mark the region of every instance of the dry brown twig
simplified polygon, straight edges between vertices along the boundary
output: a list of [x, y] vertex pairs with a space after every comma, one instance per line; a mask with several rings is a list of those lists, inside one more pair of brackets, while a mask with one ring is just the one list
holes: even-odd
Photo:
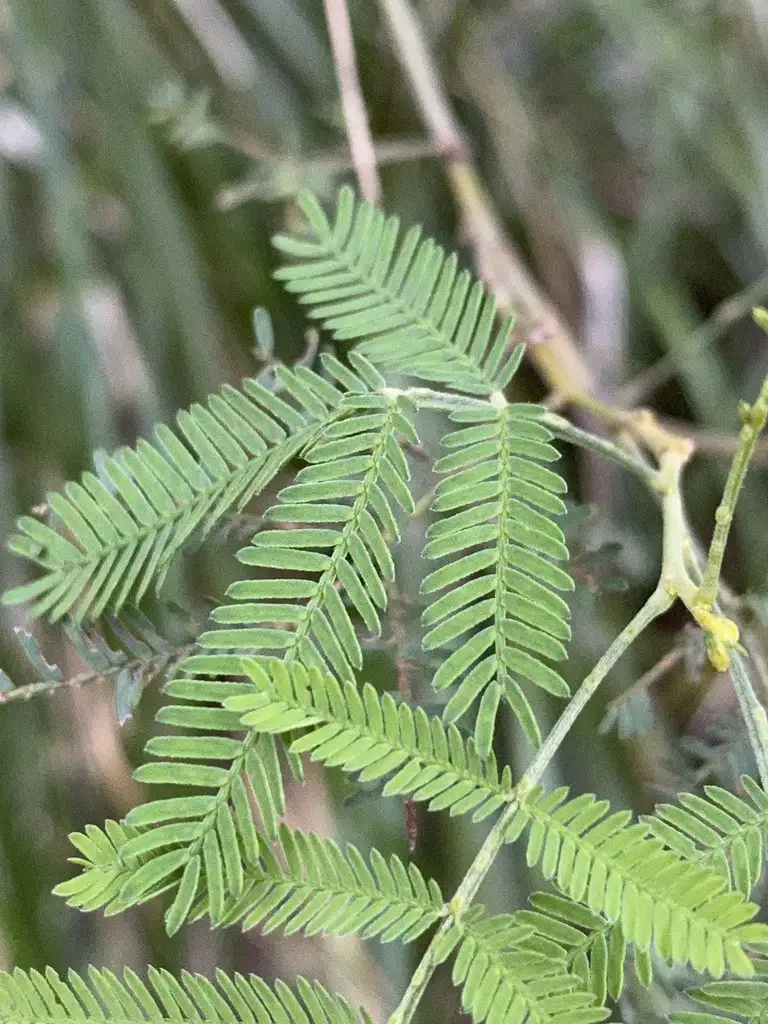
[[[656, 456], [670, 450], [692, 454], [696, 442], [690, 434], [668, 427], [647, 410], [628, 408], [626, 402], [608, 403], [596, 397], [594, 380], [573, 336], [532, 277], [518, 251], [506, 235], [487, 192], [472, 163], [466, 139], [450, 107], [434, 61], [424, 41], [423, 32], [408, 0], [377, 0], [390, 31], [396, 55], [411, 86], [412, 93], [437, 149], [444, 154], [446, 170], [473, 252], [478, 272], [498, 298], [501, 309], [515, 314], [519, 329], [516, 336], [527, 343], [529, 358], [552, 391], [548, 404], [552, 409], [571, 404], [589, 413], [615, 433], [620, 440], [644, 447]], [[768, 275], [730, 302], [721, 305], [704, 328], [696, 346], [714, 341], [754, 298], [768, 288]], [[665, 373], [669, 368], [666, 363], [658, 369]]]
[[[88, 670], [64, 679], [41, 680], [0, 691], [0, 705], [17, 701], [25, 701], [42, 694], [52, 694], [62, 689], [77, 690], [89, 684], [103, 682], [111, 682], [126, 665], [116, 664], [102, 670]], [[175, 649], [162, 652], [147, 660], [143, 679], [147, 682], [155, 678], [170, 664], [181, 660], [193, 651], [195, 645], [187, 645]]]
[[[272, 195], [269, 174], [278, 179], [278, 185], [284, 185], [286, 194], [292, 189], [298, 191], [310, 171], [326, 171], [331, 174], [355, 169], [349, 147], [307, 155], [284, 153], [271, 153], [255, 156], [242, 144], [230, 139], [228, 144], [268, 168], [268, 178], [254, 177], [224, 186], [216, 195], [216, 207], [222, 211], [229, 211], [249, 201]], [[373, 143], [376, 163], [381, 166], [435, 158], [440, 155], [432, 141], [426, 140], [394, 137], [381, 139]]]
[[346, 0], [324, 0], [327, 23], [353, 164], [362, 196], [377, 205], [381, 198], [381, 187], [375, 151], [357, 69], [351, 26]]
[[473, 252], [478, 272], [498, 298], [501, 307], [516, 314], [521, 336], [528, 344], [530, 358], [551, 386], [571, 398], [592, 390], [591, 376], [580, 355], [572, 334], [560, 320], [553, 306], [538, 288], [519, 253], [505, 234], [486, 191], [472, 163], [465, 137], [448, 103], [432, 58], [424, 42], [421, 29], [407, 0], [379, 0], [379, 5], [390, 30], [397, 57], [411, 85], [412, 93], [436, 146], [444, 155], [447, 173], [462, 216], [463, 226]]

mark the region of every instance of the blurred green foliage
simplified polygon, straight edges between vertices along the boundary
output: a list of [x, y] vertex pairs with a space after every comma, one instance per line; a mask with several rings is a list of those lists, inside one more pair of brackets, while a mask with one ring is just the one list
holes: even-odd
[[[328, 197], [350, 173], [336, 82], [320, 0], [4, 0], [0, 16], [0, 534], [50, 490], [92, 464], [93, 452], [132, 442], [160, 418], [261, 367], [251, 311], [265, 306], [274, 320], [276, 357], [292, 363], [308, 346], [302, 315], [271, 279], [270, 233], [293, 222], [292, 197], [304, 183]], [[639, 399], [682, 421], [702, 443], [686, 483], [703, 541], [719, 494], [739, 396], [754, 394], [766, 371], [766, 347], [746, 315], [750, 302], [768, 298], [768, 15], [759, 0], [634, 0], [422, 0], [418, 10], [494, 202], [545, 288], [578, 334], [587, 360], [609, 399], [639, 372], [666, 361]], [[372, 1007], [392, 1005], [410, 973], [409, 954], [344, 941], [334, 948], [190, 928], [180, 939], [165, 939], [158, 906], [113, 920], [79, 916], [49, 895], [64, 875], [68, 831], [126, 813], [138, 794], [129, 774], [151, 729], [159, 687], [148, 686], [133, 717], [124, 679], [119, 717], [110, 683], [0, 707], [0, 965], [142, 967], [257, 970], [268, 977], [300, 970]], [[659, 793], [713, 779], [728, 786], [749, 765], [739, 728], [710, 730], [734, 709], [731, 689], [681, 658], [636, 704], [642, 723], [623, 705], [620, 733], [596, 736], [606, 704], [676, 645], [686, 646], [682, 619], [667, 617], [625, 660], [563, 748], [549, 778], [645, 811]], [[574, 498], [597, 505], [598, 515], [574, 525], [584, 578], [576, 596], [570, 681], [578, 680], [636, 608], [657, 568], [660, 532], [654, 505], [631, 481], [590, 458], [567, 461]], [[437, 155], [432, 153], [372, 0], [350, 1], [363, 89], [381, 154], [386, 205], [454, 249], [463, 239]], [[344, 804], [344, 781], [330, 776], [294, 793], [294, 821], [405, 855], [407, 840], [402, 806], [358, 795]], [[185, 559], [149, 613], [170, 644], [182, 644], [230, 579], [237, 522], [211, 545]], [[391, 688], [406, 660], [414, 699], [434, 702], [420, 645], [417, 573], [407, 571], [420, 550], [425, 523], [416, 521], [397, 553], [401, 583], [397, 630], [369, 647], [364, 675]], [[736, 591], [749, 591], [755, 641], [764, 642], [768, 533], [765, 528], [766, 480], [759, 461], [743, 500], [727, 564]], [[480, 840], [467, 824], [422, 820], [415, 861], [450, 892]], [[496, 912], [522, 905], [528, 882], [515, 847], [495, 867], [482, 896]], [[16, 684], [35, 677], [12, 632], [19, 614], [4, 612], [1, 664]], [[70, 641], [36, 626], [41, 649], [70, 676], [84, 667]], [[424, 1020], [457, 1019], [457, 998], [443, 977], [424, 1008]], [[636, 1019], [648, 1019], [668, 1008], [663, 987], [635, 998]], [[500, 752], [519, 774], [531, 751], [511, 728]], [[0, 560], [1, 589], [22, 583], [20, 562]], [[752, 285], [746, 302], [730, 303], [704, 324], [720, 303]], [[426, 464], [415, 472], [424, 493], [434, 484]], [[531, 372], [521, 375], [530, 398], [542, 387]], [[536, 712], [551, 720], [556, 710], [543, 700]]]

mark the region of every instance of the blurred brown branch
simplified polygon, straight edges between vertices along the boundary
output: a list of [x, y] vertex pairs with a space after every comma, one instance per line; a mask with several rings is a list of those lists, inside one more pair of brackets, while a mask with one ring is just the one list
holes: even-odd
[[377, 205], [381, 198], [381, 186], [367, 112], [357, 70], [351, 25], [346, 0], [324, 0], [327, 23], [342, 102], [347, 133], [354, 167], [362, 196]]
[[498, 298], [501, 308], [516, 315], [521, 339], [528, 343], [530, 359], [550, 385], [569, 397], [591, 390], [591, 376], [579, 353], [575, 340], [549, 301], [538, 288], [518, 251], [506, 235], [486, 190], [474, 168], [464, 135], [447, 101], [432, 57], [425, 44], [419, 24], [407, 0], [378, 0], [389, 27], [397, 56], [409, 80], [413, 94], [438, 150], [444, 155], [447, 173], [462, 216], [464, 230], [473, 251], [478, 272]]

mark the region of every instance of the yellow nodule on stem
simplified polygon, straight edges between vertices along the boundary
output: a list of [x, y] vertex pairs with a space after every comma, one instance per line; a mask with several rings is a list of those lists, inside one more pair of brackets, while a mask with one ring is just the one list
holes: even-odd
[[711, 607], [707, 605], [693, 607], [692, 612], [695, 619], [704, 631], [707, 650], [710, 662], [717, 671], [724, 672], [728, 670], [730, 664], [731, 650], [738, 646], [739, 636], [739, 629], [733, 621], [712, 611]]

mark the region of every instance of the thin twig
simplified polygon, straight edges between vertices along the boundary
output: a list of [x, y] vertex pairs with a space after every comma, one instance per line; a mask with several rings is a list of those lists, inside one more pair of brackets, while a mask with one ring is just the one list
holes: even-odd
[[358, 76], [351, 25], [346, 0], [324, 0], [326, 17], [353, 163], [361, 194], [372, 203], [379, 204], [381, 197], [381, 186], [367, 113]]
[[[306, 154], [274, 151], [261, 147], [261, 143], [242, 136], [230, 135], [223, 140], [230, 148], [252, 158], [255, 162], [275, 168], [291, 167], [299, 171], [309, 169], [315, 170], [342, 171], [354, 169], [352, 154], [348, 145]], [[438, 157], [442, 155], [432, 140], [413, 137], [400, 137], [394, 136], [373, 140], [373, 148], [377, 166]]]
[[92, 670], [64, 679], [41, 680], [0, 692], [0, 704], [6, 704], [15, 701], [25, 701], [41, 694], [49, 694], [66, 689], [78, 689], [88, 684], [102, 682], [110, 682], [121, 670], [141, 665], [146, 668], [152, 667], [152, 671], [147, 673], [147, 679], [155, 676], [170, 663], [181, 659], [192, 653], [195, 645], [187, 645], [169, 651], [165, 651], [146, 661], [137, 661], [114, 665], [102, 670]]
[[[765, 710], [752, 685], [745, 660], [738, 650], [732, 650], [730, 658], [730, 674], [763, 787], [768, 792], [768, 720]], [[766, 669], [759, 643], [750, 630], [743, 630], [742, 639], [765, 693], [766, 687]], [[691, 537], [691, 546], [688, 554], [692, 577], [698, 585], [703, 578], [707, 555], [696, 540]], [[742, 601], [721, 578], [718, 585], [716, 611], [723, 605], [732, 612], [738, 613], [741, 609]]]
[[500, 307], [516, 314], [521, 340], [527, 341], [529, 358], [550, 384], [569, 396], [591, 390], [591, 377], [570, 332], [560, 320], [554, 308], [535, 283], [519, 253], [506, 235], [471, 161], [466, 139], [448, 102], [432, 57], [426, 46], [421, 28], [408, 0], [379, 0], [379, 5], [390, 30], [397, 56], [410, 83], [414, 98], [437, 147], [446, 156], [446, 170], [462, 217], [464, 229], [474, 254], [477, 270], [497, 297]]
[[743, 425], [740, 434], [740, 445], [733, 459], [722, 499], [716, 513], [714, 534], [710, 547], [702, 581], [697, 598], [703, 604], [712, 605], [716, 599], [726, 545], [736, 505], [758, 438], [768, 419], [768, 378], [766, 378], [756, 401], [751, 407], [745, 403], [741, 411]]
[[[548, 412], [542, 419], [557, 437], [611, 459], [642, 479], [653, 490], [658, 490], [659, 483], [657, 471], [652, 467], [639, 451], [624, 449], [611, 441], [578, 428], [559, 415]], [[486, 408], [489, 400], [473, 397], [440, 392], [424, 387], [401, 389], [386, 387], [382, 392], [390, 397], [400, 393], [411, 399], [418, 407], [450, 412], [455, 409]], [[636, 423], [633, 413], [622, 413], [628, 418], [627, 422], [634, 422], [636, 429], [653, 451], [654, 444], [663, 444], [663, 435], [657, 436], [658, 432], [652, 423], [646, 423], [641, 415]], [[693, 447], [681, 441], [680, 449], [686, 452], [686, 457], [693, 451]]]
[[[244, 152], [266, 167], [264, 176], [250, 178], [223, 187], [216, 196], [216, 207], [223, 211], [228, 211], [253, 199], [268, 199], [293, 189], [298, 190], [310, 171], [325, 171], [332, 174], [355, 169], [349, 148], [341, 148], [302, 157], [296, 154], [271, 154], [256, 156], [234, 140], [228, 140], [231, 146]], [[377, 166], [404, 163], [440, 156], [433, 142], [416, 139], [381, 139], [373, 144]]]
[[752, 686], [744, 660], [738, 652], [734, 651], [731, 656], [730, 665], [730, 673], [742, 714], [746, 724], [751, 746], [754, 754], [763, 789], [768, 791], [768, 717]]
[[[738, 432], [729, 432], [709, 430], [676, 418], [664, 416], [659, 418], [659, 423], [669, 432], [686, 437], [695, 445], [697, 453], [718, 459], [731, 460], [740, 447], [740, 438]], [[768, 439], [762, 438], [757, 443], [752, 460], [753, 465], [768, 465]]]
[[647, 671], [640, 676], [633, 684], [612, 700], [607, 703], [605, 709], [606, 715], [616, 708], [630, 700], [637, 694], [648, 690], [666, 675], [684, 658], [685, 647], [681, 645], [672, 648], [667, 652]]
[[554, 413], [548, 413], [543, 420], [558, 438], [611, 459], [642, 479], [652, 491], [658, 489], [658, 472], [640, 455], [636, 455], [610, 441], [576, 427], [564, 418]]
[[451, 160], [468, 160], [467, 140], [454, 115], [443, 89], [432, 57], [427, 47], [419, 24], [407, 0], [379, 0], [379, 5], [388, 24], [396, 49], [396, 53], [410, 82], [413, 94], [422, 116], [441, 152]]
[[[404, 610], [402, 597], [396, 583], [392, 581], [387, 584], [388, 604], [390, 613], [391, 639], [395, 653], [395, 661], [398, 693], [406, 701], [411, 701], [413, 696], [411, 677], [413, 665], [406, 656], [405, 649], [407, 637], [403, 619]], [[406, 833], [409, 855], [415, 852], [419, 835], [419, 813], [415, 801], [409, 798], [403, 800], [404, 808]]]
[[[736, 322], [748, 315], [754, 305], [768, 300], [768, 274], [763, 274], [742, 291], [727, 298], [718, 305], [708, 319], [692, 333], [682, 353], [686, 359], [692, 359], [704, 349], [718, 342]], [[679, 360], [666, 355], [618, 390], [614, 397], [615, 403], [625, 407], [632, 407], [642, 403], [654, 392], [675, 376], [679, 368]]]

